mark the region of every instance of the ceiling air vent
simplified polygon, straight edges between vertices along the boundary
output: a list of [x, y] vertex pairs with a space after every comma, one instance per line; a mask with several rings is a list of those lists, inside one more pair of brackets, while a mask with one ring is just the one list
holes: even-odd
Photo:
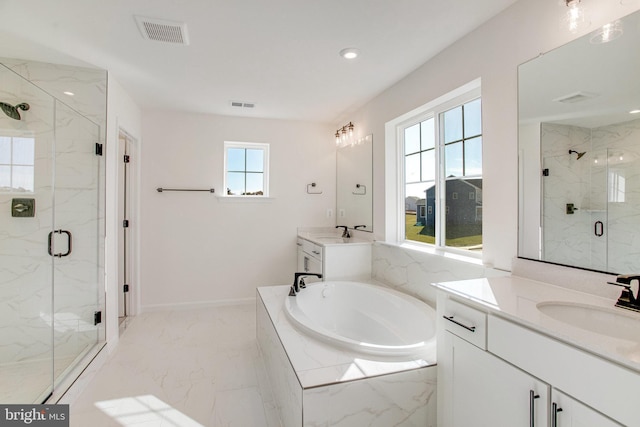
[[141, 34], [145, 39], [175, 44], [187, 45], [189, 44], [186, 26], [185, 23], [170, 21], [138, 16], [134, 16]]
[[232, 107], [243, 108], [247, 108], [251, 109], [255, 107], [255, 103], [244, 102], [236, 101], [231, 101], [230, 103]]
[[578, 91], [580, 92], [575, 92], [570, 94], [559, 97], [553, 100], [554, 102], [569, 103], [574, 103], [584, 101], [598, 96], [597, 94], [586, 92]]

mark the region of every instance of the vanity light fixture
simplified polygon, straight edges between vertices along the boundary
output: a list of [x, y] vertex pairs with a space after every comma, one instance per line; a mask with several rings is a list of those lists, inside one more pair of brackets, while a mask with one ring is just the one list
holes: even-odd
[[609, 42], [618, 38], [623, 34], [623, 26], [622, 21], [618, 20], [607, 24], [602, 27], [597, 31], [594, 34], [590, 39], [591, 44], [603, 44]]
[[640, 113], [640, 109], [636, 109], [629, 111], [629, 114], [636, 114]]
[[582, 0], [565, 0], [565, 3], [568, 8], [562, 19], [562, 23], [563, 27], [567, 27], [571, 33], [577, 33], [579, 30], [588, 25], [585, 15], [584, 8], [580, 4]]
[[359, 50], [356, 48], [344, 48], [346, 49], [342, 49], [339, 53], [342, 57], [349, 60], [357, 58], [359, 54]]
[[336, 140], [336, 145], [340, 146], [341, 145], [346, 145], [352, 142], [354, 134], [354, 126], [352, 122], [349, 123], [336, 130], [335, 136]]

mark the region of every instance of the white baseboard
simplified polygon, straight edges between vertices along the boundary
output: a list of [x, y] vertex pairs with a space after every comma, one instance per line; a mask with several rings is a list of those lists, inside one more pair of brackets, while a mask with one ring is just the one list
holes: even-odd
[[179, 303], [163, 304], [159, 304], [141, 305], [141, 313], [177, 310], [185, 310], [205, 308], [225, 306], [251, 304], [255, 304], [255, 296], [250, 298], [243, 298], [219, 300]]

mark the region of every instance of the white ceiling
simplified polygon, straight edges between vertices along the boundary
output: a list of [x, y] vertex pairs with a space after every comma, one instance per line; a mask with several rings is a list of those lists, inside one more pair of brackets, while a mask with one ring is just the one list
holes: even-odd
[[[76, 65], [90, 65], [107, 69], [142, 108], [163, 109], [230, 115], [334, 122], [342, 119], [425, 62], [436, 54], [516, 1], [510, 0], [156, 0], [0, 0], [0, 56]], [[144, 40], [137, 27], [134, 15], [183, 22], [187, 25], [190, 45], [184, 46]], [[362, 54], [350, 63], [339, 56], [338, 52], [345, 47], [357, 47]], [[255, 110], [231, 108], [230, 100], [256, 103]]]

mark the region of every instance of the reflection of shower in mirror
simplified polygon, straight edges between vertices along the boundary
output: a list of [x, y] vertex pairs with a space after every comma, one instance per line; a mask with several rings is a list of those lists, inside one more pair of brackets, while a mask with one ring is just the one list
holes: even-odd
[[586, 154], [586, 152], [578, 152], [574, 150], [569, 150], [569, 154], [575, 153], [576, 155], [577, 153], [577, 160], [578, 160]]

